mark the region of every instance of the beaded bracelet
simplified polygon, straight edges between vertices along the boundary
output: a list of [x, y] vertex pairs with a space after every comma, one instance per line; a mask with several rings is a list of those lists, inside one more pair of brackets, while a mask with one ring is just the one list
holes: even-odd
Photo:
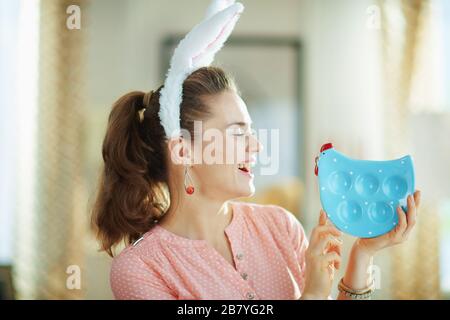
[[339, 291], [345, 294], [345, 296], [349, 297], [353, 299], [365, 299], [370, 298], [374, 291], [375, 282], [373, 280], [371, 285], [367, 288], [360, 290], [355, 290], [348, 287], [343, 283], [343, 279], [342, 277], [338, 285], [338, 287]]

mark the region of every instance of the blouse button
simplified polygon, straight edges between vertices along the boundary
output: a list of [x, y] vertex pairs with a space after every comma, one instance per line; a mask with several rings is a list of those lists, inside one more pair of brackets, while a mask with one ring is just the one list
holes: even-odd
[[255, 296], [254, 295], [252, 292], [248, 292], [247, 295], [247, 299], [251, 300], [254, 299]]
[[236, 257], [238, 260], [242, 260], [244, 256], [243, 253], [238, 253], [236, 256]]
[[248, 274], [244, 272], [245, 273], [241, 273], [242, 278], [245, 280], [247, 280], [248, 276]]

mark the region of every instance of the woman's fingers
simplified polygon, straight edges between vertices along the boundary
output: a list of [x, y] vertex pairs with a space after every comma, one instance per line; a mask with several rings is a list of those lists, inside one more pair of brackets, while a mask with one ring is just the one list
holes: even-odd
[[418, 199], [420, 203], [420, 191], [416, 191], [413, 196], [409, 195], [407, 199], [407, 212], [405, 213], [403, 209], [399, 206], [397, 209], [398, 223], [396, 228], [392, 229], [389, 233], [385, 235], [388, 239], [392, 239], [395, 244], [400, 243], [406, 240], [416, 223], [417, 217], [417, 204], [414, 199]]
[[414, 197], [410, 195], [407, 201], [408, 205], [407, 212], [406, 217], [407, 215], [407, 227], [403, 234], [404, 238], [407, 238], [409, 234], [413, 228], [416, 223], [417, 212], [415, 203], [414, 198]]
[[334, 265], [335, 268], [338, 269], [340, 268], [341, 262], [342, 257], [335, 252], [330, 252], [323, 255], [323, 267], [327, 267], [331, 265]]
[[395, 234], [399, 236], [403, 235], [404, 231], [406, 230], [407, 224], [406, 215], [401, 206], [398, 206], [397, 209], [398, 220], [398, 224], [396, 228], [395, 229]]
[[313, 229], [311, 236], [311, 242], [315, 242], [319, 240], [320, 236], [321, 236], [325, 233], [329, 233], [333, 235], [338, 237], [342, 236], [342, 232], [335, 227], [331, 225], [319, 225]]
[[342, 244], [343, 244], [342, 240], [338, 239], [339, 244], [329, 244], [329, 246], [325, 249], [326, 251], [324, 252], [335, 252], [341, 255], [342, 248]]
[[417, 190], [416, 190], [414, 194], [414, 201], [416, 206], [416, 210], [420, 207], [421, 193], [421, 191]]
[[[316, 243], [318, 244], [311, 244], [314, 249], [315, 254], [321, 254], [326, 252], [333, 251], [339, 254], [340, 254], [342, 244], [342, 240], [339, 239], [335, 237], [330, 234], [328, 234], [324, 236]], [[330, 250], [330, 249], [334, 249], [335, 250]]]
[[321, 209], [320, 211], [319, 218], [319, 225], [325, 225], [327, 221], [327, 217], [325, 212]]
[[402, 206], [398, 206], [397, 209], [398, 223], [397, 227], [390, 232], [390, 235], [395, 243], [401, 243], [403, 240], [403, 235], [406, 230], [407, 226], [407, 223], [406, 214], [401, 207]]

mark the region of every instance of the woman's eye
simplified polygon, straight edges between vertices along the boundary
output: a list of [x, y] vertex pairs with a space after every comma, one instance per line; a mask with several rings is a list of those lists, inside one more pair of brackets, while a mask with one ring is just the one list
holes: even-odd
[[245, 134], [244, 130], [240, 129], [235, 129], [231, 130], [231, 133], [236, 136], [241, 136]]
[[252, 131], [250, 130], [246, 131], [242, 130], [242, 131], [236, 133], [235, 135], [238, 136], [248, 136], [252, 134]]
[[239, 136], [252, 135], [253, 133], [254, 132], [250, 129], [245, 130], [244, 128], [239, 128], [231, 130], [231, 134], [235, 136]]

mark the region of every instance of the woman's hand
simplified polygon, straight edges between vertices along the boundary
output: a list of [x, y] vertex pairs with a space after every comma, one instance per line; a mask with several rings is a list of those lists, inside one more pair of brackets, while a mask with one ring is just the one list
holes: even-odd
[[397, 213], [399, 220], [398, 225], [388, 233], [378, 237], [373, 238], [357, 239], [354, 245], [355, 249], [368, 255], [372, 256], [381, 249], [405, 242], [412, 230], [416, 222], [418, 207], [419, 209], [421, 193], [417, 190], [413, 195], [415, 196], [409, 195], [407, 199], [407, 212], [406, 214], [400, 206], [397, 209]]
[[305, 279], [305, 287], [301, 299], [327, 299], [330, 294], [335, 270], [340, 268], [341, 260], [341, 253], [342, 239], [341, 241], [342, 232], [332, 225], [329, 221], [324, 211], [320, 211], [319, 224], [313, 230], [310, 239], [309, 245], [305, 255], [306, 264]]

